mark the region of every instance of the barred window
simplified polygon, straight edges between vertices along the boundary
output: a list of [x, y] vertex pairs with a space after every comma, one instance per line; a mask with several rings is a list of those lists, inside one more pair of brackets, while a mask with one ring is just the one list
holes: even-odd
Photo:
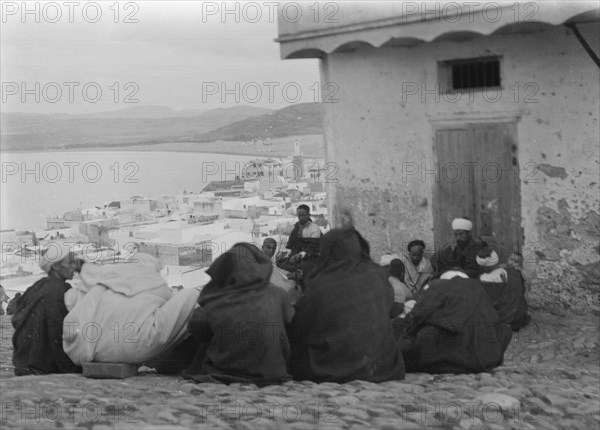
[[474, 89], [497, 88], [501, 87], [500, 61], [499, 57], [482, 57], [480, 58], [455, 60], [440, 62], [439, 67], [440, 87], [442, 91], [461, 91]]

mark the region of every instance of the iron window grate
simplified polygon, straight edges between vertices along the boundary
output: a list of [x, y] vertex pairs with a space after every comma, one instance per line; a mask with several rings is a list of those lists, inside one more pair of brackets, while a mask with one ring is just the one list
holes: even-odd
[[455, 60], [440, 62], [438, 70], [442, 92], [450, 92], [472, 90], [479, 90], [489, 88], [501, 88], [501, 82], [500, 57], [478, 57], [480, 58]]
[[495, 57], [494, 59], [481, 59], [451, 63], [451, 75], [452, 89], [456, 90], [473, 89], [500, 87], [500, 61]]

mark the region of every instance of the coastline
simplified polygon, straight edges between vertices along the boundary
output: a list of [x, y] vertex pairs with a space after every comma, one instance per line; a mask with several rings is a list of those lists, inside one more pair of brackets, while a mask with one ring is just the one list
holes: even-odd
[[[30, 150], [11, 150], [1, 151], [2, 154], [40, 153], [38, 152], [53, 153], [75, 153], [98, 152], [114, 152], [116, 151], [125, 153], [129, 152], [133, 153], [138, 152], [179, 153], [198, 154], [207, 154], [224, 155], [239, 156], [251, 158], [286, 158], [291, 156], [289, 154], [279, 153], [271, 153], [265, 154], [261, 153], [239, 152], [216, 151], [210, 150], [184, 150], [174, 149], [170, 150], [160, 149], [133, 149], [130, 147], [122, 147], [111, 149], [104, 147], [93, 147], [95, 148], [78, 149], [74, 150], [66, 149]], [[315, 155], [306, 155], [302, 154], [303, 158], [312, 160], [325, 158]]]
[[[8, 181], [2, 183], [2, 230], [36, 230], [46, 228], [46, 215], [58, 215], [77, 208], [91, 208], [103, 202], [136, 195], [157, 196], [176, 194], [184, 189], [199, 191], [210, 181], [226, 176], [215, 172], [202, 170], [203, 162], [224, 162], [236, 171], [255, 163], [263, 163], [269, 159], [284, 165], [290, 162], [293, 151], [260, 152], [242, 147], [217, 151], [205, 146], [194, 147], [170, 144], [150, 147], [128, 146], [114, 151], [108, 148], [88, 148], [84, 150], [7, 151], [2, 153], [2, 161], [16, 166]], [[99, 167], [91, 173], [99, 172], [95, 181], [84, 179], [81, 167], [67, 171], [62, 165], [74, 162], [83, 165], [88, 162], [94, 162]], [[41, 180], [46, 172], [41, 168], [47, 164], [50, 168], [57, 165], [59, 170], [48, 170], [49, 174], [59, 171], [56, 181]], [[323, 164], [323, 158], [304, 157], [306, 167]], [[23, 181], [22, 162], [32, 172]], [[125, 169], [125, 163], [133, 162], [138, 164], [137, 170]], [[156, 175], [156, 171], [171, 180], [162, 182]], [[115, 175], [115, 162], [119, 171]], [[25, 214], [24, 218], [15, 214]]]
[[32, 153], [58, 153], [62, 152], [69, 153], [102, 152], [165, 152], [226, 155], [237, 156], [267, 158], [286, 158], [292, 156], [294, 151], [294, 139], [302, 142], [302, 156], [306, 159], [325, 159], [323, 135], [301, 135], [273, 139], [272, 143], [259, 148], [271, 149], [273, 151], [240, 150], [241, 141], [224, 141], [203, 143], [199, 142], [172, 142], [150, 143], [137, 143], [118, 145], [94, 145], [87, 147], [39, 149], [2, 149], [0, 153], [5, 154]]
[[[104, 147], [93, 147], [95, 148], [77, 149], [59, 149], [37, 150], [14, 150], [0, 151], [4, 154], [41, 153], [39, 152], [50, 153], [76, 153], [99, 152], [119, 152], [128, 153], [144, 152], [167, 153], [208, 154], [238, 156], [252, 158], [285, 158], [290, 156], [288, 155], [273, 153], [268, 155], [264, 154], [244, 153], [206, 150], [179, 150], [175, 149], [171, 150], [159, 149], [133, 149], [130, 147], [121, 147], [112, 149]], [[323, 157], [313, 156], [303, 156], [304, 159], [318, 159]]]

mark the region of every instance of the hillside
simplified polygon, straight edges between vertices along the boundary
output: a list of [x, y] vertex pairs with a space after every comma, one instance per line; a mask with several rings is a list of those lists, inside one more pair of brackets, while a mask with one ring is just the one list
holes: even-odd
[[140, 107], [105, 113], [82, 115], [71, 115], [63, 114], [53, 115], [10, 113], [2, 113], [0, 118], [1, 126], [1, 150], [32, 150], [118, 146], [188, 137], [208, 132], [221, 127], [272, 111], [268, 109], [245, 106], [216, 109], [189, 116], [190, 111], [174, 112], [169, 108], [157, 108], [151, 109]]
[[194, 136], [189, 139], [178, 139], [182, 141], [211, 142], [220, 140], [229, 141], [246, 141], [254, 139], [260, 139], [273, 138], [296, 135], [310, 135], [323, 134], [323, 106], [319, 103], [304, 103], [287, 107], [273, 112], [236, 122], [203, 134]]
[[167, 142], [196, 142], [200, 144], [219, 141], [249, 141], [255, 139], [271, 139], [280, 137], [304, 135], [323, 135], [323, 108], [320, 103], [304, 103], [290, 106], [276, 111], [257, 107], [243, 106], [215, 109], [200, 113], [196, 110], [174, 111], [169, 107], [161, 106], [136, 107], [117, 111], [82, 115], [57, 114], [51, 115], [13, 113], [2, 113], [1, 118], [1, 149], [6, 151], [106, 148], [126, 147], [133, 145], [155, 145]]

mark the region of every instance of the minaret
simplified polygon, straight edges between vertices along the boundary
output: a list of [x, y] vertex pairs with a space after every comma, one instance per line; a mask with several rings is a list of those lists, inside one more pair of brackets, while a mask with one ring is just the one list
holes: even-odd
[[297, 138], [294, 143], [294, 154], [292, 157], [292, 162], [294, 166], [294, 171], [293, 176], [294, 174], [294, 180], [299, 181], [304, 175], [304, 168], [303, 157], [300, 148], [300, 142]]

